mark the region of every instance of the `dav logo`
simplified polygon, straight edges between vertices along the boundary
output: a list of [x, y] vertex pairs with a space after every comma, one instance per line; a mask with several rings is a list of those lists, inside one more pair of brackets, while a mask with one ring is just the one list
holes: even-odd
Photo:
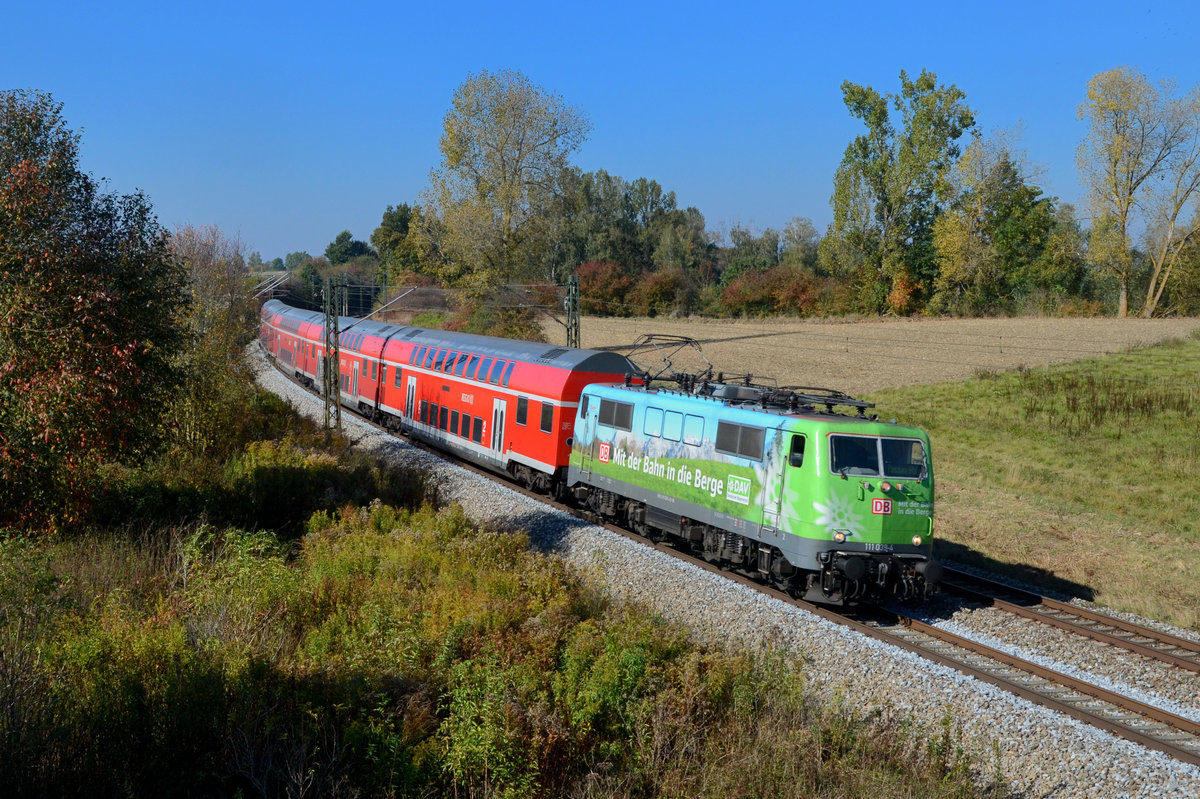
[[749, 497], [752, 485], [751, 479], [730, 475], [727, 482], [726, 497], [730, 500], [745, 505], [749, 505]]
[[892, 500], [885, 498], [872, 498], [872, 514], [877, 515], [892, 515]]
[[599, 448], [599, 461], [606, 464], [610, 462], [611, 452], [611, 444], [606, 442], [601, 442]]

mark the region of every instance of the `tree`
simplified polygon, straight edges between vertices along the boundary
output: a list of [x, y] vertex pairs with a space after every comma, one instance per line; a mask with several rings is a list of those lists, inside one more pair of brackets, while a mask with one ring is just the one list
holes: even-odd
[[251, 272], [257, 272], [262, 271], [264, 267], [264, 263], [262, 259], [261, 253], [257, 251], [253, 251], [248, 259], [247, 266]]
[[414, 221], [420, 219], [421, 208], [403, 203], [394, 207], [389, 205], [383, 213], [381, 223], [372, 234], [370, 240], [387, 267], [387, 283], [394, 283], [396, 278], [406, 273], [415, 273], [420, 271], [419, 249], [415, 239], [417, 227]]
[[215, 226], [194, 227], [186, 226], [171, 234], [170, 244], [175, 256], [186, 268], [190, 277], [185, 322], [189, 336], [177, 362], [184, 379], [182, 389], [172, 400], [171, 417], [175, 422], [174, 436], [177, 443], [193, 454], [209, 454], [222, 443], [222, 432], [247, 400], [248, 371], [240, 355], [252, 336], [257, 309], [247, 285], [248, 274], [241, 240], [228, 238]]
[[[868, 129], [849, 144], [835, 176], [831, 234], [844, 242], [826, 246], [827, 257], [846, 257], [842, 246], [859, 255], [850, 258], [861, 290], [863, 310], [911, 311], [930, 290], [936, 270], [931, 243], [932, 225], [946, 198], [948, 175], [960, 153], [957, 140], [975, 124], [973, 111], [965, 104], [965, 94], [954, 85], [938, 86], [936, 74], [923, 70], [915, 81], [902, 70], [900, 94], [886, 94], [847, 81], [842, 84], [844, 101], [852, 116], [862, 120]], [[900, 125], [893, 124], [889, 107], [900, 113]], [[872, 271], [866, 275], [857, 270], [863, 266]]]
[[949, 208], [936, 219], [932, 236], [939, 268], [931, 304], [935, 311], [965, 312], [974, 314], [1013, 310], [1025, 289], [1024, 280], [1033, 263], [1040, 258], [1054, 224], [1053, 199], [1042, 197], [1040, 189], [1027, 183], [1004, 136], [991, 141], [977, 140], [970, 144], [951, 173], [949, 196], [954, 198]]
[[441, 141], [442, 165], [432, 173], [423, 220], [424, 251], [439, 258], [443, 280], [482, 292], [499, 283], [545, 277], [532, 272], [548, 246], [549, 210], [561, 190], [559, 180], [571, 155], [585, 139], [591, 125], [582, 111], [567, 105], [560, 95], [547, 93], [518, 71], [507, 70], [495, 73], [484, 71], [470, 76], [454, 93], [451, 109], [444, 118]]
[[147, 199], [140, 194], [118, 196], [100, 193], [94, 180], [78, 169], [79, 136], [65, 125], [61, 104], [40, 92], [0, 91], [0, 527], [23, 526], [60, 527], [80, 519], [99, 465], [110, 460], [132, 461], [149, 454], [160, 440], [162, 413], [179, 378], [173, 360], [182, 343], [180, 320], [186, 275], [172, 256]]
[[284, 260], [284, 266], [287, 271], [296, 271], [300, 269], [313, 258], [311, 255], [304, 251], [298, 251], [287, 254]]
[[353, 239], [349, 230], [343, 230], [327, 247], [325, 251], [325, 257], [333, 266], [344, 264], [356, 258], [367, 255], [373, 255], [371, 248], [366, 242]]
[[1172, 85], [1165, 82], [1155, 88], [1144, 74], [1130, 67], [1119, 67], [1096, 75], [1089, 81], [1086, 101], [1079, 106], [1079, 115], [1088, 125], [1088, 134], [1078, 151], [1079, 167], [1089, 183], [1094, 229], [1102, 234], [1092, 248], [1107, 255], [1101, 262], [1119, 284], [1118, 315], [1124, 317], [1128, 312], [1128, 296], [1134, 274], [1132, 234], [1137, 224], [1145, 227], [1152, 268], [1143, 315], [1152, 315], [1191, 229], [1180, 229], [1181, 215], [1200, 185], [1200, 87], [1183, 97], [1175, 97]]

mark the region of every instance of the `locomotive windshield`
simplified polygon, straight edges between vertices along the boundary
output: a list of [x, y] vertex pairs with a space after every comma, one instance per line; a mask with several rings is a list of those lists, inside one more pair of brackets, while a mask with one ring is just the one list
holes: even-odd
[[[925, 454], [921, 440], [859, 436], [835, 435], [830, 437], [831, 471], [843, 475], [862, 475], [898, 478], [919, 479], [925, 476]], [[881, 461], [883, 465], [882, 473], [880, 469]]]

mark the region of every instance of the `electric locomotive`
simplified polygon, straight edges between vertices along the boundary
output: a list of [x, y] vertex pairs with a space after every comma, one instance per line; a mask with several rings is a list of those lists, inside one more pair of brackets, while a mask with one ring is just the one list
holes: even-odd
[[[941, 577], [942, 568], [931, 556], [933, 485], [928, 436], [919, 429], [880, 421], [864, 412], [874, 405], [827, 389], [791, 389], [699, 379], [672, 390], [646, 385], [592, 385], [581, 396], [567, 478], [579, 499], [597, 513], [651, 536], [669, 535], [684, 540], [711, 562], [759, 576], [797, 596], [829, 604], [927, 596]], [[838, 406], [852, 407], [852, 414], [836, 412]]]

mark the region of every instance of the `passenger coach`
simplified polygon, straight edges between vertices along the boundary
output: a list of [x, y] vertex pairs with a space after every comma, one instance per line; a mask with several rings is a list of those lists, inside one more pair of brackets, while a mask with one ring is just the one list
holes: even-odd
[[[523, 484], [545, 491], [563, 485], [576, 409], [582, 390], [591, 383], [622, 383], [636, 370], [629, 360], [618, 354], [428, 329], [343, 317], [339, 318], [339, 379], [341, 403], [388, 426], [496, 471], [507, 472]], [[302, 310], [272, 299], [262, 307], [260, 331], [261, 342], [285, 369], [310, 386], [323, 386], [324, 314]]]

